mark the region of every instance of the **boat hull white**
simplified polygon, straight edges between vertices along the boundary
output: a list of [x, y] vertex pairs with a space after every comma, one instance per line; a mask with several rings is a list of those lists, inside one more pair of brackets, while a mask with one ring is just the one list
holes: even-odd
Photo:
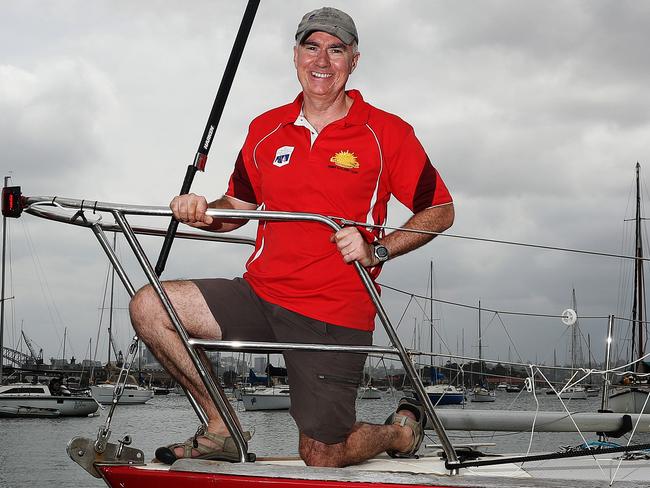
[[491, 392], [473, 392], [470, 396], [470, 400], [473, 402], [495, 402], [496, 398], [496, 396]]
[[[143, 404], [150, 400], [154, 396], [154, 392], [151, 390], [143, 388], [125, 388], [118, 402], [119, 405], [139, 404]], [[106, 405], [113, 402], [114, 385], [96, 385], [91, 387], [91, 391], [92, 395], [98, 403]]]
[[613, 393], [609, 396], [608, 403], [609, 410], [621, 413], [650, 413], [650, 400], [646, 401], [650, 391], [648, 388], [633, 387], [626, 387], [619, 389], [615, 389]]
[[252, 393], [242, 393], [241, 397], [245, 410], [249, 411], [264, 410], [288, 410], [291, 405], [289, 390], [287, 389], [266, 388], [268, 389], [258, 390]]
[[0, 417], [64, 417], [75, 416], [80, 417], [87, 416], [96, 412], [99, 407], [93, 398], [89, 397], [52, 396], [44, 397], [10, 396], [4, 397], [0, 397]]

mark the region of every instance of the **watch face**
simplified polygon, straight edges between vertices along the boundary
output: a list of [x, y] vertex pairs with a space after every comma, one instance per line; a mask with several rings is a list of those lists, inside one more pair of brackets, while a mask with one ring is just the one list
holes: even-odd
[[375, 256], [380, 260], [384, 260], [388, 259], [388, 251], [386, 247], [381, 245], [377, 245], [376, 247], [375, 245]]

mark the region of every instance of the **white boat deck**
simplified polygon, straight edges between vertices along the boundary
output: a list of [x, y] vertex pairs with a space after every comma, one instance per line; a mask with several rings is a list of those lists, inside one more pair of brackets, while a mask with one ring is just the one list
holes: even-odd
[[150, 464], [137, 469], [183, 471], [198, 473], [311, 480], [433, 486], [485, 488], [512, 487], [568, 488], [579, 484], [580, 488], [603, 488], [611, 486], [625, 488], [639, 488], [648, 486], [650, 478], [650, 460], [645, 459], [621, 461], [615, 456], [600, 455], [596, 457], [583, 457], [530, 462], [521, 467], [512, 463], [463, 469], [459, 475], [451, 476], [445, 468], [444, 461], [437, 456], [428, 456], [417, 459], [393, 459], [386, 456], [381, 456], [359, 465], [345, 468], [307, 468], [299, 458], [263, 458], [253, 463], [234, 463], [187, 459], [178, 461], [171, 467], [159, 464]]

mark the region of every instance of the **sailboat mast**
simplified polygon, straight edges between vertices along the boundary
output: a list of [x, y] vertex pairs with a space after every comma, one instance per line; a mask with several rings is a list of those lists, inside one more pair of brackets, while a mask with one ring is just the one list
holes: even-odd
[[512, 373], [511, 354], [511, 347], [509, 344], [508, 349], [508, 384], [510, 384], [512, 380]]
[[482, 385], [483, 377], [483, 372], [482, 349], [482, 344], [481, 321], [481, 302], [479, 299], [478, 304], [478, 345], [479, 367], [479, 373], [480, 371], [479, 381]]
[[430, 264], [430, 301], [429, 299], [430, 305], [430, 350], [432, 353], [430, 357], [430, 364], [431, 372], [433, 372], [433, 342], [434, 328], [433, 305], [433, 262], [431, 259]]
[[[2, 384], [4, 356], [3, 355], [4, 318], [5, 298], [5, 278], [6, 260], [7, 224], [7, 220], [5, 216], [3, 216], [3, 229], [2, 262], [1, 288], [0, 307], [0, 384]], [[10, 177], [5, 175], [4, 180], [4, 187], [8, 186]]]
[[65, 362], [66, 350], [67, 332], [67, 327], [64, 328], [63, 348], [63, 365]]
[[[571, 375], [577, 366], [576, 362], [578, 358], [577, 350], [579, 338], [578, 335], [579, 332], [577, 319], [576, 321], [571, 327]], [[575, 289], [574, 287], [572, 290], [572, 309], [577, 312], [577, 303]]]
[[[113, 312], [114, 300], [114, 283], [115, 271], [114, 267], [111, 267], [111, 290], [110, 294], [109, 315], [109, 322], [108, 333], [109, 337], [108, 344], [108, 358], [107, 365], [111, 366], [110, 365], [111, 359], [112, 337]], [[113, 235], [113, 252], [116, 248], [116, 232]]]
[[[644, 353], [644, 336], [643, 332], [644, 318], [644, 280], [643, 257], [643, 247], [641, 229], [641, 213], [640, 182], [640, 165], [637, 161], [636, 170], [636, 201], [635, 224], [635, 254], [634, 295], [632, 313], [633, 327], [635, 328], [632, 340], [632, 360], [643, 357]], [[636, 372], [643, 372], [643, 368], [640, 362], [636, 366]], [[637, 344], [633, 344], [636, 340]]]

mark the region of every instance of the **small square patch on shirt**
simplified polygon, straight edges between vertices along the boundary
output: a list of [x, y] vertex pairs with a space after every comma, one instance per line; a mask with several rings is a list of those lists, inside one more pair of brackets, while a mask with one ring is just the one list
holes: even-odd
[[292, 153], [294, 151], [294, 147], [290, 146], [283, 146], [279, 148], [278, 147], [273, 163], [274, 166], [281, 167], [289, 164]]

